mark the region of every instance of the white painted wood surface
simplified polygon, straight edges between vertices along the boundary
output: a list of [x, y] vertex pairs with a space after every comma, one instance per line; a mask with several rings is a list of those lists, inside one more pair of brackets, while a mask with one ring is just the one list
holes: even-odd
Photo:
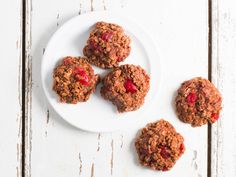
[[[83, 0], [63, 0], [59, 1], [55, 0], [50, 0], [32, 1], [28, 0], [27, 3], [27, 28], [28, 32], [27, 37], [27, 69], [29, 72], [28, 85], [29, 93], [27, 96], [27, 122], [26, 126], [27, 130], [26, 145], [26, 177], [39, 177], [54, 176], [61, 177], [68, 176], [73, 177], [77, 176], [86, 177], [106, 177], [110, 176], [121, 177], [129, 177], [154, 176], [158, 175], [167, 176], [176, 176], [187, 177], [192, 176], [205, 177], [207, 174], [207, 126], [194, 129], [188, 125], [181, 123], [176, 117], [173, 106], [174, 93], [182, 81], [197, 76], [207, 77], [208, 69], [207, 70], [208, 28], [207, 18], [208, 11], [207, 2], [204, 0], [182, 0], [176, 1], [170, 0], [164, 1], [158, 0], [142, 1], [128, 0], [130, 1], [116, 0], [93, 0], [89, 1]], [[161, 92], [160, 101], [156, 103], [154, 110], [147, 113], [148, 119], [153, 121], [163, 117], [174, 125], [178, 131], [184, 135], [187, 151], [172, 170], [166, 173], [156, 172], [146, 169], [138, 165], [136, 154], [134, 149], [133, 142], [138, 130], [132, 129], [126, 131], [110, 133], [89, 133], [78, 130], [69, 125], [65, 122], [49, 107], [43, 95], [39, 76], [41, 59], [47, 43], [53, 33], [66, 21], [72, 17], [80, 14], [95, 10], [105, 10], [103, 9], [122, 12], [133, 18], [150, 31], [153, 38], [159, 46], [163, 68], [162, 88]], [[31, 69], [32, 71], [32, 88], [31, 85]]]
[[[26, 133], [25, 176], [30, 177], [64, 176], [99, 177], [106, 177], [110, 176], [121, 177], [161, 176], [202, 177], [207, 177], [207, 153], [207, 127], [193, 128], [180, 122], [176, 117], [173, 106], [174, 91], [178, 88], [182, 81], [197, 76], [207, 77], [208, 69], [208, 2], [204, 0], [181, 0], [177, 1], [171, 0], [151, 0], [147, 2], [131, 0], [63, 0], [59, 1], [53, 0], [44, 0], [38, 1], [26, 0], [26, 64], [26, 106], [25, 129]], [[156, 103], [156, 110], [147, 113], [147, 119], [154, 121], [162, 117], [171, 122], [184, 137], [187, 150], [171, 171], [164, 173], [151, 171], [138, 165], [133, 143], [138, 130], [134, 129], [110, 133], [90, 133], [81, 131], [64, 122], [47, 104], [42, 92], [39, 75], [40, 71], [40, 62], [46, 45], [52, 34], [66, 21], [72, 17], [87, 12], [98, 10], [111, 10], [125, 13], [129, 18], [133, 18], [146, 28], [147, 28], [159, 47], [163, 69], [162, 87], [160, 101]], [[235, 129], [236, 123], [234, 119], [236, 102], [236, 55], [234, 51], [236, 44], [236, 13], [234, 0], [212, 0], [212, 23], [213, 27], [212, 34], [212, 80], [223, 94], [223, 111], [219, 122], [212, 126], [211, 177], [236, 177], [236, 133]], [[0, 29], [0, 46], [3, 66], [0, 71], [0, 79], [2, 84], [0, 88], [0, 105], [1, 109], [0, 126], [0, 176], [21, 177], [22, 140], [21, 93], [22, 68], [21, 64], [22, 40], [22, 0], [13, 1], [0, 1], [1, 21], [3, 25]]]
[[20, 177], [21, 175], [21, 108], [21, 43], [21, 0], [11, 0], [7, 1], [0, 1], [0, 10], [1, 14], [0, 19], [1, 23], [0, 34], [0, 46], [1, 60], [0, 79], [1, 83], [0, 92], [0, 111], [1, 109], [0, 123], [0, 176], [7, 176], [11, 177], [15, 176]]
[[221, 92], [223, 96], [223, 111], [220, 119], [212, 128], [212, 177], [231, 177], [236, 176], [236, 133], [235, 129], [236, 125], [236, 118], [235, 120], [236, 108], [236, 51], [236, 4], [234, 0], [213, 0], [213, 41], [212, 74], [212, 80], [217, 86]]

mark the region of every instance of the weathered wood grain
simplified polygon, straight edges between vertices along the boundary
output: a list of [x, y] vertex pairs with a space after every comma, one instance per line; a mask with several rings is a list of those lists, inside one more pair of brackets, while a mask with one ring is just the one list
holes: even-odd
[[[27, 69], [28, 73], [27, 78], [27, 107], [26, 166], [26, 177], [35, 177], [54, 176], [61, 177], [68, 176], [73, 177], [77, 176], [86, 177], [106, 177], [110, 176], [121, 177], [121, 176], [128, 177], [154, 176], [158, 175], [167, 176], [176, 176], [187, 177], [192, 176], [205, 177], [207, 173], [207, 126], [194, 129], [188, 125], [181, 123], [176, 117], [173, 105], [175, 90], [179, 87], [181, 82], [196, 76], [200, 76], [207, 77], [208, 70], [207, 45], [208, 34], [207, 21], [208, 8], [205, 0], [187, 0], [171, 1], [151, 0], [147, 2], [132, 0], [127, 1], [119, 0], [73, 0], [69, 1], [65, 0], [58, 1], [54, 0], [47, 0], [35, 1], [27, 0]], [[158, 101], [154, 107], [144, 118], [147, 122], [156, 120], [162, 117], [174, 124], [177, 130], [184, 135], [187, 149], [185, 155], [181, 158], [172, 171], [163, 173], [151, 171], [139, 166], [134, 147], [134, 137], [137, 135], [138, 129], [131, 129], [126, 131], [110, 133], [92, 133], [84, 132], [74, 128], [61, 119], [48, 105], [41, 88], [40, 77], [40, 63], [47, 43], [53, 33], [67, 20], [74, 16], [95, 10], [109, 10], [118, 11], [131, 18], [135, 19], [141, 25], [148, 29], [150, 34], [155, 42], [159, 45], [163, 69], [162, 88], [159, 103]]]
[[223, 111], [218, 122], [212, 126], [212, 132], [212, 177], [230, 177], [236, 176], [236, 130], [235, 132], [236, 120], [235, 118], [236, 110], [236, 54], [235, 50], [236, 44], [236, 10], [235, 1], [231, 0], [213, 0], [213, 32], [212, 30], [213, 36], [212, 71], [212, 80], [221, 92], [223, 97]]
[[22, 13], [21, 5], [22, 1], [20, 0], [14, 1], [10, 0], [8, 1], [0, 1], [0, 11], [1, 13], [0, 20], [2, 24], [0, 30], [0, 48], [1, 60], [0, 79], [1, 83], [0, 92], [0, 106], [1, 110], [0, 123], [0, 164], [0, 176], [21, 177], [21, 170], [22, 148], [21, 139], [22, 131], [22, 116], [21, 112], [22, 94], [21, 90], [22, 84], [22, 64], [21, 66], [22, 59], [21, 55], [22, 49], [22, 25], [21, 21]]
[[31, 153], [28, 153], [32, 151], [32, 135], [33, 131], [32, 130], [32, 89], [33, 85], [32, 76], [32, 56], [31, 52], [32, 40], [31, 16], [32, 8], [31, 1], [25, 1], [24, 5], [25, 7], [25, 14], [26, 14], [24, 18], [25, 24], [25, 49], [24, 53], [25, 61], [24, 66], [25, 64], [25, 79], [24, 77], [25, 83], [24, 81], [25, 87], [25, 108], [24, 106], [25, 111], [24, 120], [25, 118], [25, 123], [24, 127], [25, 131], [24, 137], [25, 139], [24, 144], [25, 142], [24, 148], [25, 146], [24, 152], [25, 150], [24, 157], [24, 175], [27, 176], [31, 176]]

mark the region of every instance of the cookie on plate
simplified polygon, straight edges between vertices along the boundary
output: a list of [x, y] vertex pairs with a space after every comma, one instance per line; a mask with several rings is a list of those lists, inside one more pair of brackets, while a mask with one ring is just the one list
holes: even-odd
[[61, 102], [68, 103], [76, 104], [78, 102], [84, 102], [88, 100], [90, 96], [95, 90], [97, 83], [98, 85], [99, 79], [99, 75], [95, 75], [93, 70], [91, 66], [84, 58], [80, 57], [72, 57], [68, 56], [63, 59], [60, 65], [59, 65], [54, 69], [53, 76], [54, 83], [53, 84], [53, 90], [57, 93], [59, 97]]
[[176, 108], [179, 119], [184, 122], [190, 124], [194, 127], [203, 125], [209, 122], [209, 123], [213, 123], [217, 121], [219, 117], [221, 109], [222, 109], [222, 98], [220, 93], [214, 85], [208, 80], [200, 77], [197, 77], [190, 80], [183, 82], [181, 86], [178, 90], [177, 96], [175, 100]]
[[147, 124], [147, 126], [142, 129], [140, 134], [137, 138], [135, 142], [135, 145], [141, 165], [148, 167], [154, 170], [167, 171], [171, 169], [175, 164], [177, 160], [181, 157], [185, 150], [184, 142], [184, 138], [178, 133], [177, 133], [175, 129], [169, 122], [162, 119], [156, 122]]
[[145, 97], [147, 94], [149, 90], [150, 84], [150, 79], [146, 71], [139, 66], [128, 64], [124, 65], [120, 65], [122, 66], [115, 68], [103, 78], [103, 85], [101, 89], [101, 94], [103, 98], [112, 102], [117, 108], [119, 112], [124, 112], [137, 110], [139, 108], [143, 105]]
[[88, 62], [97, 66], [101, 68], [111, 68], [116, 67], [129, 56], [131, 48], [130, 45], [131, 40], [130, 39], [125, 33], [122, 27], [118, 25], [110, 23], [102, 22], [97, 22], [94, 29], [93, 30], [90, 34], [89, 38], [86, 45], [83, 50], [84, 55], [88, 57]]

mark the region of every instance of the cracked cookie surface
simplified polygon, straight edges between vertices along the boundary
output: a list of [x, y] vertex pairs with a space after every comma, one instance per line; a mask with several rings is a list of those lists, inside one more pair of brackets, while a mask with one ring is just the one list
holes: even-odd
[[99, 81], [99, 75], [95, 75], [93, 69], [89, 63], [82, 57], [71, 57], [69, 56], [64, 58], [60, 64], [54, 69], [53, 76], [53, 89], [57, 94], [59, 97], [60, 102], [76, 104], [78, 102], [83, 102], [87, 101], [92, 93], [94, 92]]
[[147, 124], [147, 126], [142, 129], [139, 136], [137, 138], [135, 142], [135, 146], [138, 154], [139, 160], [141, 165], [148, 167], [154, 170], [167, 171], [171, 169], [175, 164], [177, 160], [181, 157], [185, 150], [184, 142], [184, 138], [178, 133], [177, 133], [175, 129], [169, 122], [162, 119], [156, 122]]
[[197, 77], [190, 80], [183, 82], [181, 86], [178, 90], [177, 96], [175, 100], [177, 114], [180, 120], [186, 123], [190, 124], [194, 127], [203, 125], [207, 123], [212, 123], [216, 122], [219, 118], [220, 112], [222, 108], [222, 98], [220, 93], [214, 85], [208, 80], [200, 77]]
[[84, 55], [86, 56], [89, 63], [97, 66], [101, 68], [111, 68], [116, 67], [129, 56], [131, 48], [130, 45], [131, 40], [130, 39], [125, 33], [123, 28], [120, 26], [116, 24], [109, 23], [103, 22], [96, 22], [95, 27], [90, 34], [89, 38], [86, 45], [83, 50]]
[[146, 71], [139, 66], [128, 64], [124, 65], [120, 65], [122, 66], [115, 68], [103, 78], [103, 82], [102, 80], [103, 85], [100, 92], [101, 92], [101, 96], [105, 99], [111, 101], [117, 108], [119, 112], [124, 112], [137, 110], [138, 109], [143, 105], [145, 97], [147, 94], [149, 90], [150, 84], [150, 79]]

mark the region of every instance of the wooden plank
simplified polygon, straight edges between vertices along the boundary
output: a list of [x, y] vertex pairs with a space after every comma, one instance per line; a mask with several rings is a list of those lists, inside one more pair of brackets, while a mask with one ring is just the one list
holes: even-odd
[[0, 9], [1, 13], [0, 20], [2, 24], [0, 30], [0, 35], [1, 61], [2, 67], [0, 71], [0, 78], [1, 82], [0, 93], [0, 105], [1, 109], [0, 128], [1, 131], [0, 136], [0, 176], [12, 176], [21, 177], [21, 137], [22, 133], [21, 131], [22, 127], [21, 122], [22, 121], [21, 114], [21, 101], [22, 97], [21, 92], [21, 83], [22, 81], [21, 76], [22, 72], [21, 59], [22, 61], [21, 54], [22, 47], [21, 45], [22, 41], [21, 36], [22, 32], [21, 17], [22, 17], [21, 0], [15, 1], [11, 0], [6, 2], [4, 1], [0, 1]]
[[235, 106], [236, 108], [236, 59], [235, 61], [236, 55], [235, 51], [236, 41], [236, 10], [235, 1], [231, 0], [213, 0], [213, 42], [212, 65], [212, 79], [215, 84], [218, 88], [222, 94], [223, 98], [223, 111], [220, 119], [212, 128], [212, 166], [211, 170], [214, 177], [236, 176], [236, 151], [235, 153], [236, 145], [236, 133], [235, 129], [236, 123], [234, 116], [236, 113]]
[[[207, 23], [208, 6], [205, 0], [180, 0], [177, 2], [169, 1], [151, 0], [147, 2], [142, 1], [94, 0], [89, 1], [83, 0], [60, 1], [50, 0], [32, 1], [32, 11], [30, 11], [31, 1], [28, 0], [28, 8], [27, 17], [29, 30], [27, 35], [28, 47], [27, 62], [30, 63], [32, 58], [32, 65], [26, 65], [29, 72], [29, 81], [28, 88], [29, 94], [27, 98], [28, 106], [26, 146], [26, 171], [27, 177], [55, 176], [59, 177], [69, 176], [94, 177], [107, 176], [128, 177], [155, 176], [160, 174], [164, 176], [179, 176], [183, 177], [196, 176], [206, 176], [207, 172], [207, 125], [200, 128], [193, 128], [188, 125], [181, 123], [177, 118], [172, 103], [174, 96], [176, 90], [184, 80], [197, 76], [207, 77], [208, 70], [207, 63], [208, 28]], [[150, 34], [160, 48], [163, 70], [162, 87], [160, 99], [147, 115], [147, 122], [156, 120], [163, 117], [175, 125], [176, 129], [184, 135], [187, 149], [185, 154], [170, 172], [163, 173], [151, 171], [139, 166], [138, 164], [133, 142], [138, 130], [134, 129], [111, 133], [89, 133], [78, 130], [69, 125], [58, 116], [48, 105], [43, 95], [39, 77], [40, 69], [40, 62], [46, 45], [51, 36], [65, 21], [74, 16], [91, 11], [100, 10], [105, 9], [119, 11], [132, 18], [149, 30]], [[31, 85], [31, 73], [33, 86]]]

